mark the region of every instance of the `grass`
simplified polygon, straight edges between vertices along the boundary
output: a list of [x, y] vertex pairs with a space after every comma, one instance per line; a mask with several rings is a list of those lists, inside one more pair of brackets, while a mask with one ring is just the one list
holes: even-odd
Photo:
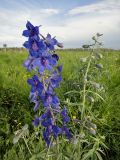
[[[20, 129], [24, 124], [28, 123], [30, 126], [30, 133], [33, 129], [31, 122], [34, 116], [32, 109], [32, 104], [30, 104], [28, 99], [29, 93], [30, 88], [26, 82], [27, 78], [31, 77], [32, 73], [28, 73], [22, 65], [23, 61], [27, 58], [27, 52], [24, 50], [12, 50], [8, 49], [6, 52], [2, 50], [0, 52], [0, 127], [0, 159], [11, 159], [15, 160], [20, 159], [29, 159], [29, 153], [23, 158], [22, 152], [27, 153], [27, 148], [25, 152], [23, 143], [21, 139], [21, 150], [17, 146], [12, 144], [13, 135], [14, 131]], [[103, 72], [99, 74], [98, 80], [105, 88], [105, 102], [96, 103], [94, 110], [94, 114], [95, 114], [99, 121], [97, 123], [98, 128], [98, 132], [105, 137], [105, 143], [108, 147], [105, 153], [104, 159], [109, 160], [119, 160], [120, 154], [120, 96], [119, 92], [120, 88], [120, 51], [108, 50], [107, 49], [102, 51], [103, 53], [103, 58], [101, 61], [104, 67]], [[72, 102], [79, 102], [77, 95], [69, 94], [64, 94], [67, 92], [73, 90], [79, 90], [80, 83], [81, 81], [80, 72], [82, 65], [80, 58], [83, 57], [88, 56], [89, 53], [87, 51], [77, 50], [56, 50], [60, 57], [60, 64], [63, 64], [63, 70], [62, 77], [63, 75], [63, 80], [59, 88], [56, 90], [62, 104], [68, 99]], [[77, 146], [72, 145], [65, 141], [64, 143], [59, 145], [59, 154], [56, 150], [50, 152], [50, 155], [55, 154], [59, 155], [58, 159], [70, 159], [77, 160], [82, 151], [80, 152], [80, 144]], [[33, 150], [33, 152], [38, 154], [33, 155], [33, 159], [37, 159], [36, 156], [40, 157], [40, 155], [44, 154], [44, 142], [39, 138], [39, 143], [34, 140], [34, 147], [33, 144], [29, 144]], [[76, 107], [69, 105], [69, 112], [71, 117], [78, 113]], [[74, 157], [70, 154], [75, 150]], [[15, 152], [19, 150], [18, 154]], [[64, 158], [60, 158], [64, 156]]]

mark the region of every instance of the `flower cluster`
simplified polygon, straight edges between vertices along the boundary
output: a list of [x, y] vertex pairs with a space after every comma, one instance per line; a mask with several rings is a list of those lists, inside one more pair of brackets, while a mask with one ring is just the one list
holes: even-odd
[[[39, 32], [39, 27], [41, 26], [34, 26], [28, 21], [26, 25], [27, 29], [23, 31], [23, 36], [28, 37], [28, 41], [27, 41], [22, 45], [29, 50], [29, 55], [27, 59], [24, 63], [24, 67], [26, 67], [28, 71], [35, 70], [36, 74], [32, 78], [27, 80], [28, 83], [31, 87], [30, 96], [30, 101], [34, 103], [34, 111], [38, 110], [40, 106], [41, 102], [44, 107], [44, 113], [41, 114], [43, 115], [36, 116], [36, 117], [33, 122], [33, 125], [36, 126], [40, 125], [43, 126], [43, 137], [48, 147], [51, 143], [51, 141], [52, 135], [55, 139], [56, 138], [61, 134], [65, 134], [65, 135], [68, 139], [72, 139], [72, 135], [69, 130], [68, 125], [67, 125], [70, 120], [69, 116], [68, 115], [66, 107], [65, 106], [62, 110], [60, 107], [60, 103], [59, 99], [55, 93], [55, 88], [57, 88], [62, 80], [61, 74], [62, 70], [62, 66], [58, 65], [59, 56], [55, 53], [55, 49], [54, 51], [55, 46], [62, 47], [63, 47], [61, 43], [60, 43], [53, 37], [49, 34], [45, 37]], [[58, 117], [61, 117], [62, 121], [58, 121]]]

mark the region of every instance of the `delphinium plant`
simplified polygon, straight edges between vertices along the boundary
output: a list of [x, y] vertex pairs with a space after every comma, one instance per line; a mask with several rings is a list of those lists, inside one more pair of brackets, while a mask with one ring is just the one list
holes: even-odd
[[[97, 113], [97, 108], [101, 102], [101, 101], [105, 102], [104, 98], [103, 98], [105, 90], [104, 87], [99, 81], [102, 76], [103, 65], [101, 64], [101, 60], [103, 56], [101, 52], [101, 48], [102, 44], [99, 39], [103, 35], [98, 33], [93, 37], [92, 38], [93, 42], [91, 44], [87, 45], [83, 45], [83, 49], [88, 52], [88, 56], [86, 57], [80, 58], [81, 67], [78, 75], [80, 76], [80, 84], [77, 84], [79, 90], [80, 91], [76, 90], [69, 91], [64, 94], [68, 95], [67, 101], [64, 102], [69, 106], [77, 107], [77, 110], [73, 110], [75, 111], [74, 113], [71, 111], [74, 126], [73, 127], [74, 133], [73, 140], [73, 144], [75, 144], [76, 148], [73, 153], [75, 156], [75, 153], [80, 151], [81, 150], [80, 156], [78, 159], [86, 160], [88, 159], [92, 159], [96, 160], [98, 159], [102, 160], [102, 155], [100, 154], [104, 154], [103, 149], [108, 147], [104, 144], [104, 141], [105, 137], [100, 135], [99, 131], [97, 129], [97, 124], [99, 124], [99, 118], [97, 118], [99, 115], [98, 111]], [[69, 98], [69, 94], [71, 98], [71, 93], [73, 96], [77, 96], [77, 102], [71, 102]], [[74, 155], [73, 158], [75, 158]]]
[[[62, 80], [61, 71], [62, 73], [62, 65], [58, 65], [59, 57], [55, 52], [55, 46], [61, 47], [62, 48], [63, 47], [62, 43], [58, 42], [55, 37], [52, 38], [50, 34], [47, 34], [47, 37], [43, 36], [39, 30], [40, 26], [34, 26], [28, 21], [26, 25], [27, 30], [23, 30], [23, 36], [27, 37], [29, 39], [23, 45], [27, 50], [28, 48], [29, 54], [27, 60], [25, 60], [24, 65], [24, 67], [26, 67], [28, 71], [34, 70], [35, 75], [32, 76], [32, 78], [27, 80], [28, 84], [31, 86], [30, 97], [29, 95], [30, 101], [35, 104], [34, 105], [33, 109], [36, 113], [39, 109], [41, 114], [37, 115], [35, 115], [35, 118], [32, 123], [35, 127], [42, 126], [43, 136], [44, 139], [48, 148], [49, 147], [53, 144], [52, 143], [59, 135], [63, 134], [69, 139], [73, 138], [68, 126], [67, 125], [70, 120], [69, 115], [68, 117], [67, 109], [65, 106], [61, 108], [60, 103], [60, 101], [55, 92], [55, 90], [59, 85], [59, 84]], [[41, 112], [42, 109], [42, 114]]]

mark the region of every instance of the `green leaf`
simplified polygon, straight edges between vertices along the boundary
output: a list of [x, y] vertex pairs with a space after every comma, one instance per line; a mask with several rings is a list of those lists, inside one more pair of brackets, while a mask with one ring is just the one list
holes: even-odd
[[74, 91], [69, 91], [64, 94], [65, 95], [73, 93], [77, 93], [80, 94], [80, 91], [72, 90]]
[[88, 158], [90, 158], [93, 154], [94, 150], [92, 149], [90, 150], [86, 153], [84, 154], [82, 160], [88, 160]]
[[99, 98], [105, 102], [105, 101], [102, 96], [101, 96], [97, 93], [92, 91], [88, 91], [86, 92], [92, 93], [99, 97]]
[[103, 159], [98, 151], [95, 151], [96, 154], [99, 160], [103, 160]]

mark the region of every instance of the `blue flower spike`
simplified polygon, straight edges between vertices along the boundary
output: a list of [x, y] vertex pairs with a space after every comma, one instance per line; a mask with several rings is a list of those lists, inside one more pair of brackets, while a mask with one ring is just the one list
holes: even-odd
[[[32, 109], [36, 112], [43, 104], [43, 107], [44, 113], [38, 116], [36, 116], [32, 123], [35, 127], [41, 126], [43, 130], [43, 137], [46, 143], [47, 147], [51, 146], [52, 144], [51, 139], [52, 137], [56, 138], [61, 134], [65, 135], [68, 139], [72, 139], [72, 135], [68, 126], [67, 126], [70, 120], [70, 118], [68, 115], [67, 109], [65, 106], [62, 110], [60, 107], [60, 101], [55, 92], [55, 88], [57, 88], [62, 80], [62, 75], [61, 77], [62, 70], [62, 66], [58, 66], [59, 57], [55, 52], [55, 46], [61, 47], [62, 49], [63, 45], [63, 44], [58, 42], [55, 37], [52, 37], [49, 33], [45, 38], [39, 31], [39, 27], [41, 26], [34, 26], [31, 22], [27, 21], [26, 27], [27, 29], [23, 31], [23, 36], [27, 37], [28, 39], [23, 45], [28, 51], [29, 53], [28, 58], [24, 61], [23, 66], [29, 71], [33, 70], [37, 73], [36, 74], [27, 80], [28, 84], [31, 86], [30, 97], [29, 95], [30, 101], [30, 102], [34, 103], [34, 108]], [[62, 121], [62, 127], [61, 125], [59, 126], [58, 116], [59, 117], [61, 117]]]

